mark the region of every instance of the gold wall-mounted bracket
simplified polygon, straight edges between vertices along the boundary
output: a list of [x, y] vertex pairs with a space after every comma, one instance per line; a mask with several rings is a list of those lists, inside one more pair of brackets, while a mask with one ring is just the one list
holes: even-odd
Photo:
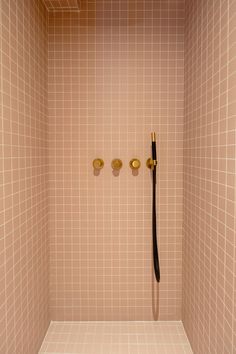
[[136, 158], [135, 158], [131, 160], [129, 164], [129, 165], [132, 170], [138, 170], [140, 168], [141, 164], [140, 160], [139, 160]]
[[151, 159], [153, 158], [148, 158], [146, 162], [146, 166], [150, 169], [153, 169], [155, 165], [156, 167], [158, 163], [158, 161], [156, 160]]
[[93, 160], [93, 166], [95, 170], [101, 170], [104, 166], [104, 162], [101, 158], [97, 158]]

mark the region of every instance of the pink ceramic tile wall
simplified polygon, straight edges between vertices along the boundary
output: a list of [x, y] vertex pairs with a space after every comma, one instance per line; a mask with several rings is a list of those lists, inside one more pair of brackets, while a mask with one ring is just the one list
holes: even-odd
[[230, 353], [235, 353], [236, 344], [235, 337], [236, 330], [235, 323], [236, 313], [235, 308], [236, 274], [235, 259], [236, 255], [235, 250], [236, 243], [235, 236], [235, 193], [236, 189], [235, 168], [235, 153], [236, 103], [235, 99], [236, 81], [236, 45], [236, 2], [231, 0], [213, 1], [215, 0], [199, 1], [186, 1], [185, 54], [185, 113], [184, 136], [184, 226], [183, 259], [183, 322], [195, 354]]
[[0, 7], [0, 95], [0, 154], [1, 158], [0, 171], [0, 339], [0, 354], [36, 354], [39, 348], [49, 322], [48, 311], [48, 275], [47, 230], [46, 158], [46, 118], [47, 88], [47, 22], [46, 10], [40, 1], [22, 0], [0, 0]]
[[[183, 31], [184, 1], [130, 1], [97, 1], [82, 2], [81, 13], [51, 13], [49, 19], [49, 91], [48, 95], [50, 192], [50, 305], [52, 320], [122, 320], [181, 319], [182, 200], [183, 88]], [[152, 272], [151, 195], [151, 175], [145, 164], [150, 154], [150, 134], [153, 130], [157, 132], [158, 178], [158, 221], [161, 275], [161, 283], [157, 287]], [[97, 157], [103, 158], [106, 164], [98, 177], [93, 174], [92, 161]], [[128, 163], [133, 156], [139, 158], [142, 164], [138, 176], [133, 176]], [[119, 176], [114, 176], [110, 165], [112, 158], [122, 158], [123, 166]]]

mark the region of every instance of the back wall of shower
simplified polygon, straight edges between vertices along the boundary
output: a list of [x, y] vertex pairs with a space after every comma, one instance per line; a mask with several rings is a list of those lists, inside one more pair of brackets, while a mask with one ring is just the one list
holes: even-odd
[[[198, 354], [233, 353], [236, 346], [236, 233], [235, 209], [236, 183], [235, 173], [236, 111], [235, 96], [236, 74], [236, 0], [186, 0], [157, 0], [131, 0], [81, 1], [81, 13], [65, 11], [64, 4], [74, 10], [78, 0], [0, 0], [0, 354], [37, 354], [51, 320], [151, 320], [155, 319], [182, 320], [194, 352]], [[152, 274], [151, 175], [145, 164], [151, 153], [150, 131], [157, 131], [158, 169], [158, 225], [161, 273], [161, 283], [157, 285]], [[112, 158], [120, 158], [124, 163], [118, 177], [114, 175], [110, 166]], [[93, 171], [92, 162], [95, 157], [104, 158], [105, 166], [97, 176]], [[138, 174], [134, 177], [128, 163], [135, 157], [139, 158], [142, 164]], [[60, 5], [61, 9], [50, 8]]]
[[[52, 320], [150, 320], [154, 318], [176, 320], [181, 318], [182, 201], [183, 197], [183, 107], [184, 1], [108, 1], [99, 0], [82, 2], [82, 12], [49, 12], [48, 110], [49, 130], [49, 185], [50, 293], [50, 311]], [[151, 173], [146, 167], [146, 160], [150, 155], [150, 131], [156, 131], [159, 164], [158, 173], [158, 220], [161, 261], [161, 284], [156, 288], [152, 274], [151, 191]], [[103, 158], [106, 164], [98, 177], [93, 174], [92, 161], [97, 157]], [[138, 176], [133, 176], [128, 162], [134, 157], [140, 158], [142, 164]], [[112, 175], [111, 160], [117, 157], [124, 161], [119, 176]]]

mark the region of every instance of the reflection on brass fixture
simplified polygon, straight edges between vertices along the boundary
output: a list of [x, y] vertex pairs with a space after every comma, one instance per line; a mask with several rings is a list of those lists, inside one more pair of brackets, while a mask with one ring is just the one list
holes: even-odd
[[148, 158], [146, 162], [146, 165], [148, 168], [153, 170], [154, 169], [154, 165], [155, 167], [158, 163], [157, 160], [153, 160], [152, 158]]
[[151, 133], [151, 138], [152, 142], [156, 142], [156, 133], [154, 132]]
[[141, 164], [141, 162], [136, 158], [135, 158], [131, 160], [129, 164], [131, 169], [134, 170], [136, 170], [140, 168]]
[[97, 158], [93, 160], [93, 166], [95, 170], [99, 170], [103, 168], [104, 166], [104, 162], [101, 158]]
[[121, 169], [123, 164], [121, 160], [119, 159], [113, 159], [111, 163], [112, 169], [115, 170], [119, 170]]

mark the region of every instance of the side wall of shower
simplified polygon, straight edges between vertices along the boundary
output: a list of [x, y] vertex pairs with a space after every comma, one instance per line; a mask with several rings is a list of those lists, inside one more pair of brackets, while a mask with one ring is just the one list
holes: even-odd
[[235, 203], [236, 184], [235, 169], [236, 148], [235, 143], [236, 115], [236, 33], [235, 29], [236, 19], [236, 1], [193, 1], [186, 1], [185, 60], [185, 107], [184, 130], [184, 200], [183, 283], [183, 322], [195, 354], [228, 353], [235, 353], [236, 315], [236, 279], [235, 248], [236, 244]]
[[[50, 309], [53, 320], [150, 320], [154, 318], [176, 320], [181, 318], [182, 258], [183, 136], [184, 1], [120, 1], [81, 1], [82, 9], [80, 13], [49, 13], [49, 102], [49, 174], [50, 212]], [[151, 155], [150, 131], [157, 131], [158, 179], [158, 220], [161, 275], [161, 284], [157, 287], [152, 277], [151, 176], [145, 161]], [[106, 164], [99, 176], [94, 175], [92, 160], [97, 157], [103, 158]], [[122, 158], [123, 166], [119, 176], [112, 175], [111, 162], [112, 158]], [[137, 176], [133, 176], [128, 162], [134, 157], [140, 158], [142, 164]]]
[[0, 145], [0, 295], [0, 353], [32, 354], [37, 352], [49, 324], [48, 303], [49, 299], [48, 286], [48, 269], [49, 269], [47, 236], [47, 212], [48, 208], [46, 175], [47, 171], [46, 147], [47, 71], [47, 13], [40, 0], [32, 1], [0, 0]]

